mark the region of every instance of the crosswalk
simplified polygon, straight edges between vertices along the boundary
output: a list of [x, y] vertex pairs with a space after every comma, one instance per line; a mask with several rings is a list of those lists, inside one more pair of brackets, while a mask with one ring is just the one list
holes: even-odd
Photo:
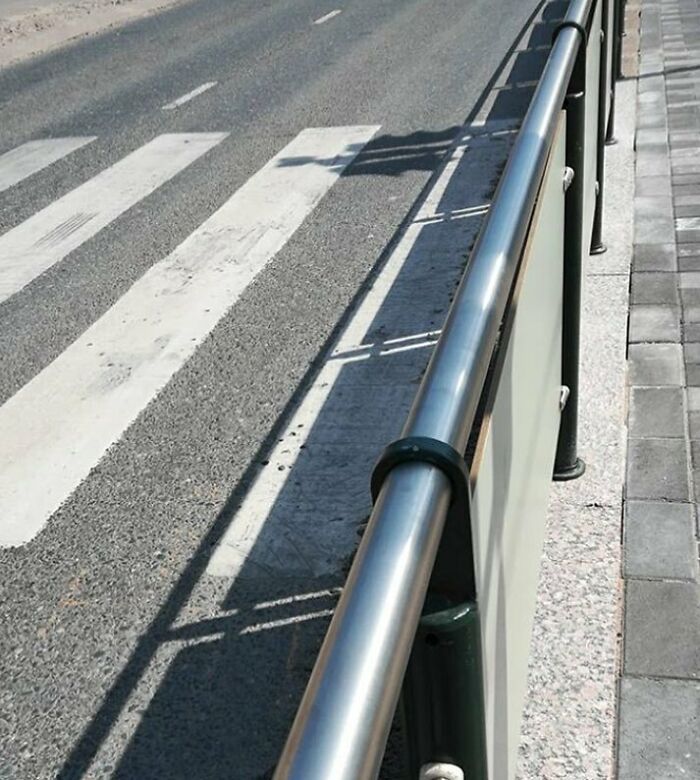
[[28, 142], [0, 156], [0, 192], [8, 189], [96, 139], [95, 135], [87, 137], [74, 137], [43, 139]]
[[[304, 129], [272, 158], [170, 254], [155, 264], [107, 311], [55, 359], [0, 406], [0, 547], [16, 547], [30, 542], [124, 432], [189, 359], [254, 278], [280, 250], [379, 129], [379, 125]], [[160, 135], [0, 236], [0, 306], [156, 189], [223, 142], [227, 133], [184, 133]], [[0, 156], [0, 190], [9, 188], [93, 141], [93, 136], [32, 142]]]

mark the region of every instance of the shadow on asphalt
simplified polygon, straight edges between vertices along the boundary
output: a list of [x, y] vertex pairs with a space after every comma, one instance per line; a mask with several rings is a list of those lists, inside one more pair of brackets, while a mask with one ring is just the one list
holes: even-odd
[[[455, 203], [450, 181], [436, 210], [445, 217], [425, 225], [362, 343], [378, 347], [345, 364], [306, 440], [307, 449], [321, 454], [320, 460], [306, 458], [290, 468], [280, 494], [244, 565], [221, 604], [221, 616], [183, 624], [183, 615], [215, 551], [273, 448], [279, 441], [319, 367], [313, 365], [235, 489], [109, 691], [57, 777], [72, 780], [88, 776], [92, 762], [163, 648], [170, 642], [187, 642], [167, 664], [136, 730], [113, 771], [113, 778], [261, 779], [270, 777], [308, 678], [343, 580], [338, 567], [339, 547], [349, 560], [370, 507], [368, 484], [373, 461], [383, 444], [398, 436], [421, 373], [412, 350], [389, 349], [381, 326], [387, 308], [398, 303], [392, 296], [406, 295], [406, 278], [414, 284], [408, 340], [427, 360], [434, 337], [417, 338], [439, 330], [449, 301], [441, 299], [438, 309], [429, 293], [430, 281], [441, 267], [455, 275], [465, 263], [469, 245], [448, 257], [432, 249], [441, 244], [441, 232], [457, 218], [482, 219], [484, 194], [474, 186], [474, 201]], [[544, 63], [556, 24], [569, 4], [564, 0], [539, 5], [541, 16], [530, 19], [466, 120], [467, 130], [479, 114], [486, 116], [486, 124], [522, 119]], [[462, 129], [452, 126], [443, 130], [379, 136], [360, 154], [344, 175], [399, 176], [407, 170], [436, 170]], [[339, 431], [356, 426], [359, 406], [365, 402], [370, 387], [379, 412], [373, 420], [371, 434], [381, 445], [363, 442], [362, 453], [347, 447]], [[402, 736], [398, 724], [392, 731], [381, 776], [387, 780], [402, 777]], [[320, 461], [330, 465], [337, 487], [334, 506], [314, 503]], [[274, 560], [291, 552], [301, 561], [297, 570], [283, 577]], [[352, 312], [387, 259], [386, 251], [348, 312]], [[328, 338], [325, 353], [347, 325], [349, 313]], [[391, 397], [392, 380], [411, 391]], [[425, 269], [425, 257], [432, 254], [431, 265]], [[264, 678], [251, 669], [266, 669]]]

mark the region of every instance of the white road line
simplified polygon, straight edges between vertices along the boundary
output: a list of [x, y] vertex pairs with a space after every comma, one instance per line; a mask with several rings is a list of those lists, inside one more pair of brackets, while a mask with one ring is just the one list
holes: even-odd
[[34, 140], [26, 143], [0, 156], [0, 193], [52, 164], [65, 156], [95, 140], [96, 136], [88, 137], [70, 137]]
[[328, 21], [342, 13], [342, 9], [336, 9], [315, 20], [312, 24], [318, 25], [322, 24]]
[[[226, 578], [266, 576], [319, 576], [337, 573], [340, 562], [356, 548], [358, 523], [369, 511], [369, 469], [373, 460], [392, 437], [397, 437], [428, 357], [439, 333], [421, 328], [411, 332], [412, 324], [423, 325], [435, 305], [444, 306], [462, 269], [463, 251], [475, 239], [492, 179], [507, 155], [505, 137], [500, 143], [480, 128], [475, 137], [466, 134], [340, 337], [257, 476], [208, 563], [207, 575]], [[474, 201], [472, 220], [451, 218], [452, 211]], [[415, 307], [407, 305], [420, 287], [422, 295]], [[380, 342], [366, 336], [370, 330], [383, 334]], [[431, 270], [434, 262], [440, 261], [440, 273]]]
[[218, 81], [214, 81], [205, 83], [173, 101], [162, 106], [162, 110], [173, 110], [188, 102], [194, 98], [210, 89], [218, 84]]
[[192, 133], [188, 134], [165, 134], [157, 137], [0, 237], [0, 303], [19, 291], [30, 282], [93, 236], [128, 209], [170, 179], [224, 139], [227, 133]]
[[249, 283], [280, 250], [379, 127], [356, 126], [304, 130], [167, 257], [152, 267], [124, 296], [65, 351], [0, 408], [0, 546], [19, 546], [31, 540], [135, 419], [182, 366], [231, 307]]

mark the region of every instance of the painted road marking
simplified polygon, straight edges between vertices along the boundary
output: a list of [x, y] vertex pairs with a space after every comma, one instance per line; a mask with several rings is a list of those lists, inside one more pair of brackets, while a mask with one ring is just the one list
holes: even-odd
[[192, 100], [194, 98], [210, 89], [218, 84], [218, 81], [213, 81], [211, 82], [207, 82], [203, 84], [182, 96], [171, 102], [162, 106], [162, 110], [173, 110]]
[[377, 125], [306, 129], [250, 179], [174, 251], [147, 271], [112, 307], [55, 360], [0, 408], [0, 546], [19, 546], [31, 540], [141, 412], [191, 356], [248, 285], [282, 247], [378, 129]]
[[0, 237], [0, 303], [10, 297], [101, 230], [123, 213], [223, 140], [227, 133], [191, 133], [160, 135]]
[[34, 140], [26, 143], [0, 156], [0, 192], [6, 190], [80, 148], [95, 140], [96, 136], [88, 137], [70, 137]]
[[[368, 484], [372, 460], [391, 439], [398, 436], [429, 354], [440, 333], [422, 329], [434, 308], [446, 300], [462, 270], [463, 249], [472, 244], [488, 206], [489, 185], [506, 155], [510, 134], [499, 141], [482, 127], [472, 136], [466, 129], [451, 157], [348, 324], [257, 475], [207, 564], [207, 575], [235, 580], [239, 576], [320, 576], [337, 573], [339, 565], [357, 546], [357, 524], [370, 510]], [[421, 284], [423, 300], [413, 309], [405, 305]], [[436, 261], [442, 265], [439, 274], [430, 268]], [[383, 333], [381, 340], [368, 336], [368, 332]]]
[[332, 19], [342, 13], [342, 9], [336, 9], [315, 20], [313, 23], [316, 25], [322, 24]]

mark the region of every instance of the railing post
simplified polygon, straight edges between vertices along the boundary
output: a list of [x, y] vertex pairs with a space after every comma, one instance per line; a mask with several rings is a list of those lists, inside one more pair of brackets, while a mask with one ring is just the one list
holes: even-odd
[[577, 455], [579, 384], [580, 319], [583, 250], [588, 254], [588, 240], [584, 236], [584, 207], [585, 129], [586, 41], [583, 41], [578, 54], [565, 103], [567, 118], [566, 163], [574, 172], [573, 180], [567, 191], [565, 211], [564, 262], [564, 279], [562, 333], [562, 383], [568, 390], [568, 398], [562, 412], [553, 479], [557, 481], [576, 479], [585, 472], [585, 464]]
[[[610, 2], [616, 2], [616, 0], [601, 0], [602, 6], [601, 52], [600, 63], [597, 138], [597, 150], [596, 171], [597, 187], [595, 208], [590, 250], [590, 254], [601, 254], [606, 252], [607, 248], [602, 239], [605, 174], [605, 148], [607, 118], [606, 111], [609, 85], [608, 80], [608, 51], [609, 37], [612, 33], [609, 27], [609, 18]], [[611, 80], [615, 78], [611, 70]]]
[[400, 709], [406, 746], [406, 777], [418, 778], [423, 767], [433, 763], [446, 763], [460, 768], [468, 780], [487, 780], [487, 769], [480, 624], [479, 612], [476, 604], [468, 602], [458, 607], [426, 609], [419, 625], [403, 685]]
[[612, 54], [611, 83], [609, 87], [611, 100], [610, 111], [606, 132], [606, 145], [612, 145], [616, 143], [616, 139], [614, 135], [615, 121], [616, 81], [622, 77], [621, 59], [622, 57], [622, 37], [624, 30], [624, 0], [610, 0], [614, 5], [614, 14]]
[[614, 62], [615, 66], [614, 73], [617, 80], [623, 78], [622, 65], [623, 38], [625, 34], [625, 0], [615, 0], [616, 4], [616, 18], [617, 22], [616, 39], [616, 54]]

